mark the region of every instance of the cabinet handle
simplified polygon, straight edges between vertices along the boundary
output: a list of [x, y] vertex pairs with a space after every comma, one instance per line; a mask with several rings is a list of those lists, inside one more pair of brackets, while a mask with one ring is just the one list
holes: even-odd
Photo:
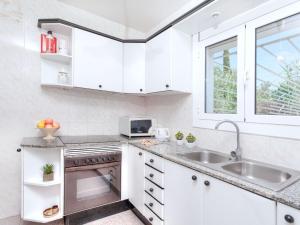
[[154, 160], [152, 159], [150, 159], [150, 163], [154, 163]]
[[208, 181], [206, 181], [204, 182], [205, 186], [209, 186], [210, 184], [210, 182]]
[[21, 152], [21, 148], [19, 148], [15, 151], [20, 152]]
[[149, 203], [149, 206], [152, 207], [153, 207], [153, 203]]
[[151, 218], [150, 216], [149, 221], [152, 222], [153, 220], [152, 216]]
[[142, 152], [139, 152], [139, 156], [142, 156]]
[[196, 181], [197, 180], [197, 176], [193, 175], [192, 178], [193, 181]]
[[168, 88], [169, 88], [169, 84], [166, 84], [165, 87]]
[[152, 193], [154, 190], [155, 189], [151, 188], [148, 190]]
[[102, 85], [99, 85], [99, 88], [102, 88]]
[[152, 178], [154, 177], [154, 174], [152, 174], [148, 175]]
[[140, 89], [140, 92], [144, 91], [142, 90], [144, 89]]
[[285, 215], [284, 218], [286, 222], [290, 223], [294, 223], [294, 218], [290, 215]]

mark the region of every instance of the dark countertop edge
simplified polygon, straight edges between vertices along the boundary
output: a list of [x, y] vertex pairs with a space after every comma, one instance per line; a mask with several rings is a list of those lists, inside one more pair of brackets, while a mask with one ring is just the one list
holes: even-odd
[[[295, 203], [288, 200], [281, 194], [282, 191], [288, 188], [292, 185], [300, 181], [296, 181], [296, 182], [277, 192], [272, 190], [240, 179], [234, 176], [228, 174], [223, 173], [225, 177], [217, 175], [216, 173], [222, 173], [221, 171], [217, 171], [213, 172], [214, 170], [210, 168], [203, 165], [197, 164], [196, 165], [204, 168], [210, 171], [208, 171], [198, 168], [192, 164], [192, 163], [180, 158], [180, 160], [174, 159], [177, 156], [173, 156], [174, 158], [170, 157], [167, 155], [158, 153], [158, 152], [150, 150], [147, 146], [144, 147], [137, 143], [131, 142], [129, 141], [128, 143], [134, 146], [142, 149], [153, 154], [175, 163], [196, 171], [201, 173], [212, 177], [232, 185], [260, 196], [280, 203], [287, 205], [298, 210], [300, 210], [300, 203]], [[259, 190], [259, 188], [267, 190], [266, 191], [266, 192]], [[238, 182], [234, 180], [241, 180], [241, 182]], [[288, 195], [287, 198], [289, 198]], [[256, 186], [257, 188], [254, 187]], [[270, 193], [265, 193], [268, 192]]]

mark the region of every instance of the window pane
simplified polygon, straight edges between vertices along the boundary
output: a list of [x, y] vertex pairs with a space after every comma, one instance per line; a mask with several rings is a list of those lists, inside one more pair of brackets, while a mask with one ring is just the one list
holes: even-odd
[[235, 37], [230, 39], [229, 39], [213, 45], [206, 48], [206, 85], [205, 90], [206, 94], [205, 99], [206, 102], [205, 107], [205, 112], [208, 113], [233, 114], [237, 114], [237, 38]]
[[300, 14], [299, 14], [286, 18], [256, 29], [256, 114], [273, 115], [300, 116]]

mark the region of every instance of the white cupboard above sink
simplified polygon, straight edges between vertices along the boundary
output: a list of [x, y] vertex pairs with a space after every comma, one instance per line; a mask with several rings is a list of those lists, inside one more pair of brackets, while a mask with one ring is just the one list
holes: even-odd
[[98, 35], [78, 29], [74, 29], [73, 42], [73, 59], [74, 81], [74, 86], [77, 87], [115, 92], [122, 92], [123, 80], [123, 43]]

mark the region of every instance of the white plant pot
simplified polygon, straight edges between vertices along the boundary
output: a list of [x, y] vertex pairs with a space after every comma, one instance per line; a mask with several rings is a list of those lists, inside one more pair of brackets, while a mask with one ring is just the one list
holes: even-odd
[[184, 144], [184, 140], [177, 140], [177, 145], [183, 145]]
[[186, 146], [189, 148], [193, 148], [195, 146], [195, 142], [192, 143], [188, 143], [187, 141]]

